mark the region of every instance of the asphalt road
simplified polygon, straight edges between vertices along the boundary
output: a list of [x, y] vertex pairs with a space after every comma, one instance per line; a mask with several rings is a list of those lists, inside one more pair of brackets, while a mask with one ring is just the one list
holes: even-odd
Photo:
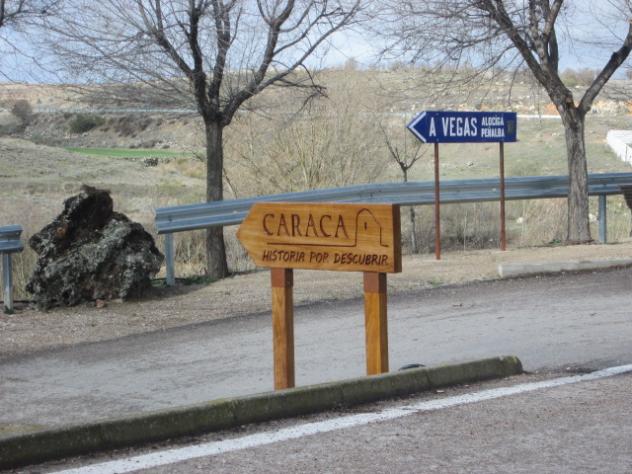
[[[110, 474], [130, 471], [155, 474], [222, 473], [472, 473], [579, 473], [584, 472], [629, 473], [632, 467], [632, 427], [628, 416], [632, 408], [632, 374], [543, 388], [485, 400], [486, 392], [514, 389], [533, 384], [533, 377], [517, 377], [494, 384], [450, 390], [440, 394], [425, 394], [403, 400], [384, 402], [341, 413], [328, 413], [302, 419], [285, 420], [228, 432], [216, 433], [180, 444], [169, 443], [139, 450], [128, 450], [91, 459], [70, 460], [42, 466], [41, 472], [55, 472], [61, 474]], [[561, 380], [556, 378], [535, 382], [546, 383]]]
[[[16, 430], [78, 422], [205, 401], [222, 397], [270, 390], [272, 386], [271, 324], [269, 314], [216, 321], [178, 329], [46, 352], [5, 361], [0, 366], [1, 393], [0, 429]], [[632, 269], [482, 283], [460, 287], [435, 289], [390, 299], [389, 304], [389, 338], [391, 370], [411, 362], [431, 365], [506, 354], [519, 355], [527, 370], [611, 366], [632, 363]], [[299, 385], [364, 375], [364, 335], [362, 302], [356, 301], [325, 303], [296, 309], [295, 326], [297, 381]]]

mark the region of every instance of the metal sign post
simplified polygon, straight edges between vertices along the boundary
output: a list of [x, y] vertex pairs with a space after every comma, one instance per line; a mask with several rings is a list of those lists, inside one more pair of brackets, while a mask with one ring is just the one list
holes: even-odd
[[499, 142], [499, 167], [500, 189], [500, 247], [502, 251], [506, 251], [506, 237], [505, 214], [505, 189], [504, 166], [504, 142]]
[[341, 271], [362, 271], [364, 275], [365, 329], [367, 375], [388, 372], [388, 353], [386, 273], [401, 272], [401, 242], [399, 206], [387, 204], [285, 203], [260, 202], [253, 205], [236, 234], [257, 266], [271, 267], [274, 389], [292, 388], [295, 384], [293, 314], [293, 269], [315, 269]]
[[505, 203], [504, 160], [504, 142], [517, 142], [517, 114], [512, 112], [468, 112], [446, 111], [424, 111], [416, 116], [407, 126], [412, 133], [423, 143], [434, 143], [435, 214], [435, 256], [438, 261], [441, 257], [440, 230], [440, 187], [439, 164], [439, 143], [473, 143], [498, 142], [500, 146], [500, 238], [500, 250], [506, 250]]
[[438, 261], [441, 257], [441, 245], [440, 212], [440, 176], [439, 153], [439, 144], [435, 142], [434, 147], [434, 212], [435, 240], [435, 256]]

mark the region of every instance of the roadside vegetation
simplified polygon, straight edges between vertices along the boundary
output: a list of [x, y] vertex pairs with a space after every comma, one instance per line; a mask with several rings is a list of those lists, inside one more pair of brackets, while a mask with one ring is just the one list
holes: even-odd
[[105, 120], [101, 116], [90, 114], [78, 114], [69, 122], [69, 128], [70, 132], [76, 134], [85, 133], [91, 130], [104, 124]]
[[[404, 126], [417, 111], [433, 108], [511, 110], [534, 117], [518, 119], [518, 143], [506, 144], [506, 176], [559, 175], [567, 173], [564, 129], [559, 119], [542, 118], [551, 112], [545, 96], [516, 81], [511, 102], [507, 102], [509, 82], [498, 82], [491, 91], [463, 99], [462, 90], [436, 98], [426, 91], [403, 87], [412, 81], [422, 81], [423, 70], [407, 68], [389, 71], [340, 69], [321, 72], [320, 81], [326, 85], [328, 98], [320, 98], [304, 109], [285, 102], [300, 99], [290, 96], [284, 100], [273, 90], [260, 95], [250, 111], [238, 114], [225, 132], [225, 163], [223, 173], [226, 199], [371, 182], [401, 181], [402, 175], [399, 165], [393, 160], [384, 136], [386, 131], [392, 146], [417, 146]], [[205, 139], [203, 122], [193, 114], [159, 113], [98, 113], [104, 122], [81, 134], [70, 133], [67, 126], [77, 113], [39, 113], [33, 106], [26, 123], [17, 118], [18, 127], [0, 137], [0, 169], [2, 174], [0, 224], [19, 223], [25, 227], [25, 239], [48, 223], [62, 208], [63, 200], [85, 183], [110, 189], [117, 209], [153, 231], [154, 208], [203, 202], [206, 197]], [[566, 203], [565, 199], [511, 202], [507, 206], [508, 248], [560, 244], [566, 237]], [[466, 250], [498, 247], [498, 203], [479, 203], [442, 206], [442, 245], [445, 250]], [[589, 172], [624, 172], [632, 170], [612, 153], [604, 141], [609, 129], [632, 129], [632, 117], [627, 100], [611, 88], [587, 117], [586, 140]], [[441, 180], [498, 176], [498, 144], [453, 145], [441, 146]], [[177, 277], [203, 277], [206, 265], [205, 232], [184, 232], [176, 235]], [[611, 243], [630, 238], [630, 212], [620, 196], [608, 198], [608, 238]], [[431, 254], [433, 247], [432, 206], [415, 207], [417, 252]], [[230, 272], [252, 271], [253, 267], [235, 237], [235, 227], [223, 229]], [[34, 254], [28, 249], [15, 259], [17, 299], [27, 298], [23, 290], [34, 262]], [[420, 159], [408, 171], [408, 181], [433, 180], [432, 150], [422, 146]], [[401, 210], [405, 254], [411, 251], [410, 219], [406, 208]], [[597, 199], [590, 199], [591, 232], [597, 236]], [[0, 103], [9, 117], [12, 105], [0, 89]], [[26, 90], [18, 99], [36, 103]], [[72, 107], [78, 104], [59, 102], [55, 108]], [[627, 81], [618, 81], [616, 87], [627, 87]], [[157, 158], [148, 166], [144, 160]], [[301, 110], [289, 115], [285, 110]]]

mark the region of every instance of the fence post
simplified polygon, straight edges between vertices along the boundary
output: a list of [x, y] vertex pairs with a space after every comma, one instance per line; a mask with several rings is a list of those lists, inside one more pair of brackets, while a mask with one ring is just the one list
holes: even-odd
[[4, 311], [7, 314], [12, 314], [14, 310], [13, 302], [12, 285], [12, 270], [11, 253], [3, 253], [2, 256], [3, 280], [3, 289]]
[[167, 286], [175, 286], [175, 263], [174, 240], [173, 233], [166, 233], [165, 236], [165, 249], [166, 271], [166, 282]]
[[598, 214], [599, 228], [599, 238], [602, 243], [607, 243], [607, 196], [604, 194], [599, 194], [599, 210]]

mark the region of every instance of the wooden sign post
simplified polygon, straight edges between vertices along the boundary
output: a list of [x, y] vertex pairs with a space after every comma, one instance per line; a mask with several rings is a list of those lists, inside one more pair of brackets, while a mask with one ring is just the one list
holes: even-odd
[[256, 203], [240, 227], [237, 235], [256, 265], [271, 268], [274, 374], [274, 389], [292, 388], [295, 384], [293, 318], [293, 269], [315, 269], [341, 271], [364, 271], [365, 319], [367, 375], [388, 372], [388, 351], [386, 273], [401, 272], [401, 243], [399, 206], [386, 204], [368, 205], [327, 203]]

